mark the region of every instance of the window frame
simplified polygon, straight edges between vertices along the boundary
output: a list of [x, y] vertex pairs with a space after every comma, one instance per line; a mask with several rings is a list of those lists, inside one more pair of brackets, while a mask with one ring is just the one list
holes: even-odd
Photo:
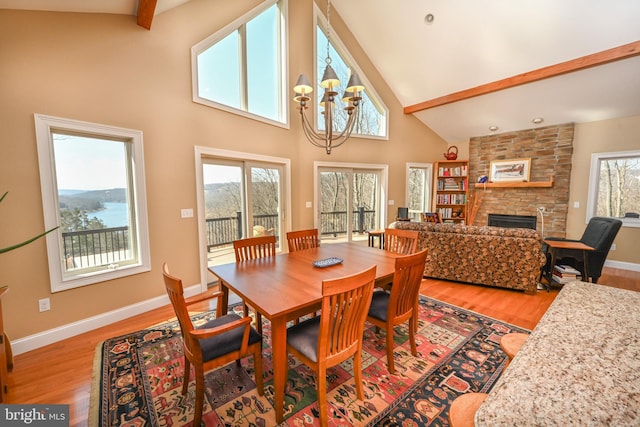
[[[192, 98], [193, 102], [221, 110], [286, 129], [290, 129], [288, 90], [288, 44], [288, 0], [265, 0], [264, 2], [198, 43], [191, 48], [192, 82]], [[280, 25], [279, 42], [278, 49], [280, 53], [279, 66], [280, 70], [279, 83], [279, 120], [274, 120], [243, 109], [234, 107], [208, 99], [199, 96], [198, 68], [198, 55], [223, 39], [233, 32], [241, 29], [241, 38], [245, 32], [246, 24], [271, 7], [278, 3]], [[242, 91], [246, 92], [247, 80], [246, 68], [247, 64], [246, 52], [240, 52], [240, 68]]]
[[[405, 198], [405, 206], [408, 206], [410, 215], [413, 212], [410, 204], [411, 197], [410, 190], [410, 175], [412, 169], [420, 169], [425, 171], [425, 179], [424, 188], [427, 193], [424, 199], [424, 204], [422, 212], [432, 212], [433, 200], [433, 163], [415, 163], [409, 162], [406, 163], [405, 186], [406, 191]], [[420, 212], [415, 220], [420, 221]]]
[[50, 116], [35, 114], [35, 122], [45, 229], [53, 228], [60, 225], [60, 213], [52, 132], [67, 133], [130, 142], [129, 159], [131, 170], [129, 189], [133, 194], [131, 203], [134, 204], [135, 215], [130, 232], [136, 236], [136, 243], [132, 246], [137, 253], [137, 262], [112, 268], [105, 267], [95, 271], [82, 271], [77, 274], [65, 274], [62, 267], [62, 232], [60, 228], [46, 236], [51, 292], [53, 293], [146, 272], [151, 270], [144, 164], [143, 135], [141, 131]]
[[[350, 137], [384, 140], [389, 140], [389, 109], [384, 103], [381, 96], [375, 90], [373, 86], [337, 34], [332, 26], [331, 37], [331, 44], [345, 62], [345, 64], [357, 74], [365, 87], [365, 91], [371, 100], [384, 111], [384, 135], [370, 135], [353, 132]], [[317, 27], [320, 26], [326, 34], [328, 25], [327, 19], [316, 4], [314, 2], [313, 50], [315, 59], [313, 64], [314, 88], [313, 94], [314, 104], [314, 127], [317, 132], [323, 132], [318, 129], [318, 123], [320, 111], [319, 107], [321, 93], [316, 90], [319, 84], [315, 80], [319, 73], [318, 60], [320, 57], [324, 60], [326, 53], [320, 54], [317, 50]]]
[[[587, 205], [586, 214], [586, 222], [587, 224], [592, 217], [596, 216], [597, 208], [598, 196], [600, 177], [600, 165], [603, 160], [609, 160], [633, 157], [640, 157], [640, 150], [633, 150], [631, 151], [608, 152], [598, 153], [592, 153], [591, 160]], [[636, 218], [619, 218], [622, 222], [622, 227], [633, 227], [640, 228], [640, 219]]]

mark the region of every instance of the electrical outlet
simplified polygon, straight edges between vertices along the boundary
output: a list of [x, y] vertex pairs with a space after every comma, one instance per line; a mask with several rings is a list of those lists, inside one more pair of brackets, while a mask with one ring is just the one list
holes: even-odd
[[39, 311], [42, 312], [50, 310], [50, 300], [49, 298], [39, 299]]
[[613, 243], [610, 248], [611, 251], [615, 251], [616, 249], [616, 245], [617, 244]]

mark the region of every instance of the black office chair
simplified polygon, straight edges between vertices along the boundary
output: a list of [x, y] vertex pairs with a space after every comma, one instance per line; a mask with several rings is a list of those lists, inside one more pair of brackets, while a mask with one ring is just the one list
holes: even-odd
[[[603, 266], [613, 242], [622, 224], [622, 220], [606, 217], [592, 217], [587, 226], [582, 236], [579, 240], [548, 237], [546, 240], [581, 242], [594, 248], [596, 250], [587, 252], [588, 258], [588, 275], [593, 283], [597, 283], [602, 271]], [[583, 272], [583, 252], [579, 250], [563, 249], [557, 249], [556, 254], [556, 265], [569, 265]], [[549, 272], [550, 264], [549, 255], [545, 267]], [[547, 254], [547, 245], [543, 244], [543, 251]], [[584, 282], [589, 279], [583, 278]]]

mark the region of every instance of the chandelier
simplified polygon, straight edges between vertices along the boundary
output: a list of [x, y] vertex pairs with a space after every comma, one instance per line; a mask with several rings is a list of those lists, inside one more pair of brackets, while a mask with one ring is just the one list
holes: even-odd
[[[326, 90], [320, 102], [321, 113], [324, 117], [325, 129], [324, 133], [316, 132], [313, 125], [309, 120], [305, 112], [308, 108], [307, 102], [311, 99], [309, 95], [313, 90], [310, 81], [304, 74], [300, 75], [293, 89], [295, 93], [294, 99], [299, 105], [302, 126], [306, 137], [314, 146], [325, 148], [327, 154], [331, 154], [331, 150], [345, 143], [351, 134], [357, 119], [359, 105], [362, 98], [360, 94], [364, 87], [356, 73], [352, 72], [341, 100], [346, 104], [347, 121], [343, 130], [336, 130], [334, 121], [335, 113], [334, 109], [343, 106], [337, 98], [340, 82], [334, 70], [331, 66], [330, 49], [330, 1], [327, 0], [327, 42], [326, 65], [320, 86]], [[335, 106], [337, 101], [340, 106]]]

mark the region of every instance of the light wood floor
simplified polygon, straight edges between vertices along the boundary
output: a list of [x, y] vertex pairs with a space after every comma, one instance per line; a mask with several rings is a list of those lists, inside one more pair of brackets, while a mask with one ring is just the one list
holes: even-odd
[[[110, 325], [15, 357], [15, 367], [8, 380], [9, 390], [5, 403], [48, 404], [70, 404], [70, 426], [87, 426], [90, 392], [95, 348], [101, 342], [108, 338], [139, 330], [173, 318], [174, 314], [170, 305]], [[528, 329], [533, 329], [558, 293], [558, 287], [549, 292], [540, 291], [535, 295], [527, 295], [522, 292], [436, 280], [425, 280], [421, 288], [422, 294]], [[640, 291], [640, 273], [606, 268], [599, 282], [605, 285]], [[206, 305], [194, 309], [207, 310]]]

